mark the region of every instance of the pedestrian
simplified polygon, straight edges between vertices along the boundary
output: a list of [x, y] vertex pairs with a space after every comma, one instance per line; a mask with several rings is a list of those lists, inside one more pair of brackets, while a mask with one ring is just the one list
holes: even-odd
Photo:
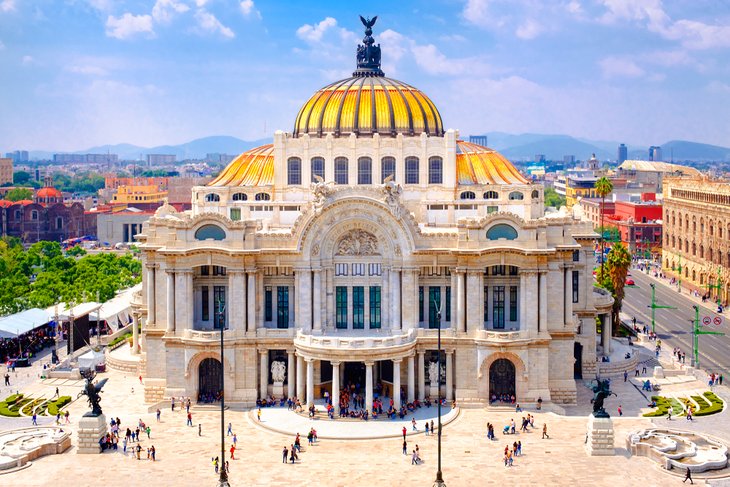
[[229, 422], [227, 430], [227, 436], [229, 436], [233, 434], [232, 429], [232, 424], [233, 423]]
[[522, 446], [521, 441], [518, 441], [517, 444], [517, 453], [520, 457], [522, 454]]
[[433, 435], [435, 430], [434, 429], [434, 423], [432, 419], [430, 422], [430, 424], [431, 434]]
[[619, 416], [622, 416], [622, 407], [620, 404], [617, 409]]
[[687, 480], [690, 480], [691, 484], [693, 484], [692, 476], [691, 475], [691, 471], [689, 467], [687, 467], [685, 477], [683, 481], [684, 484]]
[[140, 374], [139, 379], [140, 384], [141, 384], [143, 383], [142, 378], [142, 374], [141, 376]]
[[137, 460], [141, 460], [141, 453], [142, 447], [138, 444], [136, 447], [136, 454]]
[[412, 465], [417, 465], [418, 463], [418, 458], [416, 450], [413, 450], [412, 455]]
[[628, 371], [624, 371], [624, 375], [623, 373], [624, 378], [624, 382], [627, 382], [628, 375]]
[[635, 370], [635, 377], [639, 377], [640, 374], [639, 369], [638, 363]]
[[173, 411], [174, 413], [175, 407], [175, 400], [173, 396], [171, 399], [171, 411]]
[[226, 473], [229, 473], [230, 471], [229, 466], [229, 462], [227, 461], [225, 461], [225, 469]]
[[37, 416], [35, 412], [34, 413], [32, 416], [32, 424], [33, 426], [37, 426]]
[[140, 429], [138, 426], [135, 431], [135, 437], [137, 442], [139, 442], [139, 437]]
[[70, 414], [68, 410], [67, 409], [64, 414], [66, 424], [70, 424]]
[[59, 389], [57, 386], [55, 389], [55, 396], [53, 397], [60, 397], [59, 393]]
[[10, 386], [10, 376], [7, 372], [4, 376], [4, 385], [6, 386]]
[[235, 458], [234, 456], [235, 450], [235, 445], [232, 445], [230, 449], [231, 459], [232, 460], [236, 459]]
[[405, 426], [403, 426], [402, 431], [403, 439], [405, 440], [406, 438], [407, 430]]
[[214, 458], [213, 463], [214, 469], [216, 474], [219, 473], [219, 458], [217, 457]]
[[282, 453], [282, 461], [283, 463], [287, 463], [288, 454], [288, 450], [286, 446], [286, 444], [283, 448]]
[[187, 415], [187, 421], [186, 425], [188, 425], [192, 427], [193, 425], [192, 421], [192, 417], [191, 413], [188, 412]]
[[719, 385], [721, 386], [723, 381], [723, 376], [724, 375], [720, 374], [718, 380]]
[[234, 432], [233, 437], [233, 439], [232, 440], [234, 445], [237, 446], [237, 436]]
[[123, 452], [125, 456], [126, 454], [128, 440], [126, 436], [123, 440]]
[[547, 432], [547, 425], [548, 424], [544, 423], [542, 433], [542, 439], [545, 439], [547, 436], [548, 440], [550, 438]]
[[158, 408], [156, 411], [156, 418], [157, 422], [160, 422], [161, 420], [161, 410]]
[[672, 413], [672, 409], [671, 406], [668, 410], [667, 419], [669, 421], [671, 421]]
[[295, 449], [293, 443], [290, 447], [290, 460], [293, 465], [295, 462], [296, 454]]
[[151, 429], [149, 425], [145, 428], [145, 431], [147, 435], [148, 439], [150, 439], [150, 437]]
[[429, 424], [427, 420], [425, 423], [425, 435], [428, 436], [429, 436]]
[[198, 428], [198, 435], [201, 436], [202, 436], [202, 424], [199, 423]]
[[[646, 374], [647, 373], [647, 369], [646, 364], [645, 362], [642, 366], [642, 374]], [[657, 355], [658, 357], [658, 354]]]
[[402, 446], [402, 451], [404, 455], [407, 455], [407, 442], [404, 438]]
[[412, 419], [412, 429], [413, 431], [417, 431], [417, 429], [415, 417], [413, 418]]
[[150, 448], [151, 457], [153, 462], [157, 461], [156, 460], [156, 450], [153, 444]]
[[257, 413], [257, 418], [260, 423], [261, 420], [261, 410], [259, 407]]

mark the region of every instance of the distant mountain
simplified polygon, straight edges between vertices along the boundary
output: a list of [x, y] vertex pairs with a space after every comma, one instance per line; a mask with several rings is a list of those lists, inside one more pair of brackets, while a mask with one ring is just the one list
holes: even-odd
[[617, 152], [607, 150], [604, 145], [611, 144], [607, 142], [599, 143], [603, 146], [566, 135], [526, 134], [515, 135], [496, 132], [487, 134], [489, 146], [512, 160], [534, 160], [535, 155], [544, 154], [547, 160], [562, 160], [565, 155], [573, 155], [578, 160], [585, 160], [590, 158], [594, 152], [599, 159], [615, 159]]
[[730, 148], [688, 141], [674, 140], [661, 145], [663, 159], [666, 161], [674, 160], [675, 161], [684, 161], [688, 160], [695, 161], [730, 161]]

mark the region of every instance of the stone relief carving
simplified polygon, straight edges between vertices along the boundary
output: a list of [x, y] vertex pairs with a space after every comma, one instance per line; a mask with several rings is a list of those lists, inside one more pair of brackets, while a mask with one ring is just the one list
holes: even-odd
[[320, 247], [318, 243], [315, 243], [312, 248], [311, 253], [312, 256], [318, 256], [320, 252]]
[[280, 383], [284, 381], [286, 374], [286, 364], [281, 361], [273, 361], [271, 365], [271, 370], [272, 378], [275, 383], [279, 382]]
[[401, 245], [395, 245], [394, 252], [396, 256], [402, 256], [402, 252], [400, 246]]
[[336, 255], [380, 255], [379, 251], [377, 238], [372, 234], [366, 231], [359, 229], [352, 229], [340, 239], [336, 247]]
[[383, 191], [384, 199], [394, 217], [399, 218], [401, 217], [401, 208], [400, 199], [402, 192], [402, 187], [393, 181], [390, 175], [385, 181], [382, 191]]
[[443, 366], [439, 367], [438, 363], [435, 361], [430, 361], [428, 368], [428, 376], [430, 384], [434, 387], [438, 385], [439, 377], [439, 373], [440, 371], [442, 381], [445, 376], [445, 367]]
[[335, 190], [332, 182], [327, 183], [320, 176], [314, 175], [317, 182], [312, 184], [312, 190], [314, 197], [313, 203], [315, 214], [319, 212], [334, 192]]

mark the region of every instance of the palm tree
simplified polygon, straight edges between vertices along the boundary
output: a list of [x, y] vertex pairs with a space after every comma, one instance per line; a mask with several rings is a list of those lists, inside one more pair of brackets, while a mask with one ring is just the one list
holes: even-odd
[[607, 177], [603, 176], [596, 181], [594, 185], [596, 192], [602, 199], [600, 211], [601, 221], [601, 228], [600, 226], [601, 235], [600, 239], [601, 245], [601, 275], [604, 271], [604, 263], [605, 259], [604, 254], [605, 243], [604, 234], [604, 224], [605, 202], [605, 197], [613, 191], [613, 184]]
[[612, 311], [612, 331], [614, 335], [618, 332], [618, 327], [620, 322], [619, 315], [622, 305], [622, 301], [625, 295], [624, 292], [625, 281], [631, 264], [631, 254], [623, 243], [619, 242], [614, 244], [606, 259], [608, 262], [608, 277], [614, 300]]

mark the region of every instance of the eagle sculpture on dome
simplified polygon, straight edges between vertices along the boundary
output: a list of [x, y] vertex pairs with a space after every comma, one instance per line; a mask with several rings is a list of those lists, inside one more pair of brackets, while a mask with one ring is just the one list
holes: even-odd
[[363, 44], [357, 46], [356, 57], [358, 70], [353, 74], [356, 76], [383, 76], [383, 72], [380, 68], [381, 58], [381, 51], [379, 45], [374, 45], [375, 40], [372, 36], [372, 28], [375, 24], [377, 20], [377, 15], [370, 19], [359, 15], [360, 19], [365, 28], [365, 36], [363, 39]]

